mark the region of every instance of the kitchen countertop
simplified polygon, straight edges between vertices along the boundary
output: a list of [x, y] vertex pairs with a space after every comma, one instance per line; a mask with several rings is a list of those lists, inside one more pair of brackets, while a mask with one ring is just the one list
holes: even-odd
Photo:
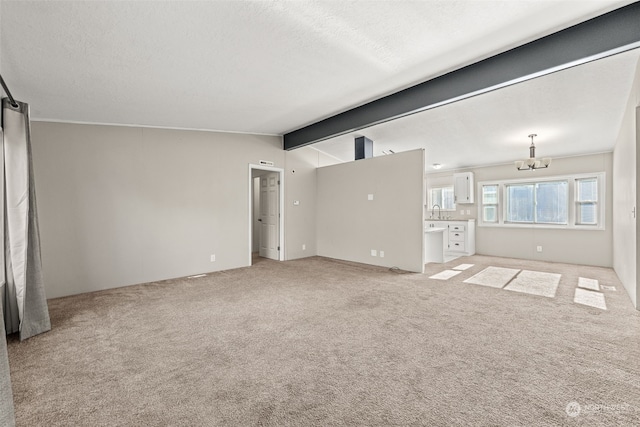
[[425, 228], [425, 233], [439, 232], [443, 232], [447, 229], [439, 227], [438, 227], [427, 227], [429, 228]]
[[470, 221], [475, 221], [475, 218], [460, 219], [454, 218], [429, 218], [424, 220], [427, 221], [465, 221], [463, 222]]

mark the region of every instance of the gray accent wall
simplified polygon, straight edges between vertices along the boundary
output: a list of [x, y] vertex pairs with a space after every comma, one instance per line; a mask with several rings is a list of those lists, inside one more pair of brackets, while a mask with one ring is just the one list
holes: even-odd
[[633, 87], [626, 105], [625, 114], [622, 121], [616, 143], [613, 156], [613, 181], [614, 185], [613, 200], [614, 205], [613, 240], [613, 267], [628, 293], [635, 307], [639, 310], [638, 296], [640, 292], [637, 276], [638, 257], [639, 253], [637, 246], [640, 241], [637, 234], [637, 215], [632, 214], [637, 207], [638, 194], [639, 190], [637, 169], [639, 152], [636, 148], [640, 142], [640, 91], [640, 63], [637, 67]]
[[[397, 267], [404, 270], [416, 272], [423, 272], [423, 240], [424, 150], [415, 150], [392, 155], [360, 160], [317, 169], [317, 246], [318, 255], [339, 259], [387, 267]], [[385, 251], [384, 259], [379, 256], [379, 250]], [[371, 249], [375, 249], [378, 256], [371, 256]], [[373, 200], [368, 200], [368, 194], [373, 194]]]
[[[612, 251], [613, 246], [612, 231], [613, 218], [612, 203], [612, 152], [582, 156], [553, 159], [551, 166], [547, 169], [534, 171], [517, 171], [513, 164], [459, 170], [474, 172], [476, 197], [478, 194], [479, 183], [484, 181], [522, 179], [534, 172], [536, 177], [542, 177], [600, 172], [605, 172], [605, 230], [552, 229], [546, 228], [514, 228], [483, 226], [476, 225], [476, 254], [495, 256], [608, 267], [613, 266]], [[478, 217], [478, 196], [475, 204], [458, 205], [458, 212], [453, 213], [454, 218], [466, 219]], [[427, 175], [427, 188], [434, 184], [443, 185], [449, 179], [452, 184], [451, 176], [453, 171]], [[536, 246], [543, 246], [543, 252], [537, 252]], [[465, 214], [461, 215], [459, 209], [465, 209]], [[466, 214], [466, 209], [470, 210], [470, 216]], [[525, 157], [527, 152], [523, 150]]]
[[[320, 165], [318, 152], [310, 148], [288, 152], [281, 150], [281, 137], [256, 135], [132, 127], [33, 122], [32, 126], [34, 165], [40, 218], [44, 277], [47, 297], [50, 298], [189, 275], [247, 266], [250, 261], [250, 193], [249, 164], [258, 164], [259, 160], [273, 161], [275, 167], [287, 170], [295, 167], [296, 173], [285, 173], [285, 254], [290, 258], [315, 255], [315, 227], [313, 220], [316, 185], [315, 174], [308, 171]], [[289, 196], [302, 200], [301, 209], [289, 209]], [[294, 248], [303, 242], [307, 244], [306, 252]], [[216, 254], [216, 262], [210, 262], [210, 254]]]

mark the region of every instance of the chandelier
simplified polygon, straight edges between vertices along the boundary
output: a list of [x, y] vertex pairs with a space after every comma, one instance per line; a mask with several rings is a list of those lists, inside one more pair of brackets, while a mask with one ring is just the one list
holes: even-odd
[[531, 144], [529, 148], [530, 153], [530, 157], [528, 159], [515, 161], [515, 164], [518, 170], [534, 170], [539, 169], [548, 168], [551, 162], [551, 158], [544, 158], [538, 161], [535, 157], [535, 147], [533, 139], [538, 134], [531, 134], [527, 136], [531, 139]]

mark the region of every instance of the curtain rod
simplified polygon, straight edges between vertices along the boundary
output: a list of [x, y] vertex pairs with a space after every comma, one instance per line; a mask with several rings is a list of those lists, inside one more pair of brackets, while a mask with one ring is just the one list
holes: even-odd
[[15, 100], [9, 90], [4, 80], [0, 74], [0, 83], [2, 86], [9, 99], [11, 104], [14, 108], [19, 106]]

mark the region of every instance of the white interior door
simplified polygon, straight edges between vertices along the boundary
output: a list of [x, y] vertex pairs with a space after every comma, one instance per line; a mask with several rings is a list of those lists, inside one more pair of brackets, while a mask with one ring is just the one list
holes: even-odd
[[259, 256], [279, 260], [279, 245], [280, 247], [279, 237], [280, 233], [279, 226], [279, 173], [273, 172], [260, 177], [260, 235]]

